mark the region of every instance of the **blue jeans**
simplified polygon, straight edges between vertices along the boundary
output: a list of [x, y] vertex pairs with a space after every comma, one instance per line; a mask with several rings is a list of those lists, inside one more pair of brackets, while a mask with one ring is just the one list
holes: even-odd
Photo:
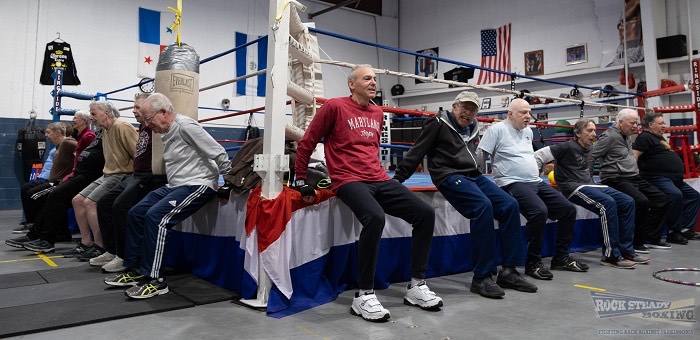
[[499, 223], [499, 235], [501, 243], [501, 254], [504, 266], [512, 267], [523, 264], [523, 243], [521, 234], [520, 215], [517, 201], [484, 176], [469, 177], [462, 175], [451, 175], [442, 182], [438, 189], [448, 202], [461, 214], [470, 220], [470, 236], [472, 240], [472, 256], [475, 264], [474, 273], [474, 279], [482, 279], [497, 273], [496, 234], [493, 221], [495, 216]]
[[193, 214], [215, 197], [216, 191], [205, 185], [190, 186], [184, 185], [172, 188], [163, 186], [151, 192], [129, 211], [127, 225], [124, 266], [131, 269], [138, 269], [141, 274], [153, 278], [162, 278], [162, 262], [167, 240], [167, 231]]
[[581, 187], [569, 198], [572, 202], [599, 215], [601, 224], [603, 239], [603, 256], [607, 258], [617, 258], [623, 255], [635, 255], [633, 245], [635, 213], [635, 202], [630, 196], [609, 187]]
[[700, 209], [700, 193], [686, 183], [682, 178], [672, 179], [667, 177], [657, 176], [644, 177], [651, 184], [665, 194], [666, 194], [670, 202], [666, 222], [670, 231], [675, 231], [679, 232], [685, 229], [695, 230], [698, 216], [698, 209]]

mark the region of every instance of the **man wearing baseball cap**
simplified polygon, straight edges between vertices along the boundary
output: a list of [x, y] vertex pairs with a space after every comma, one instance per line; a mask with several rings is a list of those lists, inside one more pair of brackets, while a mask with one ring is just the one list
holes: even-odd
[[[479, 171], [475, 149], [478, 138], [478, 126], [476, 122], [476, 115], [480, 107], [480, 100], [474, 92], [463, 91], [455, 99], [452, 112], [444, 111], [427, 120], [420, 135], [397, 168], [394, 178], [400, 182], [408, 179], [427, 154], [428, 160], [428, 167], [433, 183], [452, 206], [466, 218], [471, 220], [470, 233], [474, 274], [470, 291], [491, 298], [502, 298], [505, 294], [502, 288], [509, 288], [525, 292], [536, 293], [537, 287], [525, 279], [514, 267], [524, 263], [519, 209], [517, 201], [487, 178]], [[496, 243], [497, 236], [500, 240], [501, 248], [502, 269], [497, 272], [497, 263], [498, 257]], [[494, 228], [494, 216], [500, 224], [497, 232]], [[498, 277], [495, 283], [492, 277], [497, 273]]]

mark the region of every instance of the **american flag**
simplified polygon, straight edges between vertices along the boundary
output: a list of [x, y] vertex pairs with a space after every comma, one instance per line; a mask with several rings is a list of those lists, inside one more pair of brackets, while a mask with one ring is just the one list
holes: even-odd
[[[510, 72], [511, 65], [510, 56], [511, 23], [495, 29], [481, 30], [481, 66], [487, 68]], [[485, 84], [508, 81], [510, 79], [509, 75], [480, 70], [477, 84]]]

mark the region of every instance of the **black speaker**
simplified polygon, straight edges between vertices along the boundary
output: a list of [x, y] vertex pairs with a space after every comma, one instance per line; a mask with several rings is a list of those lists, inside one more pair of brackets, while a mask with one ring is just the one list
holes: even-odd
[[[467, 83], [470, 78], [471, 80], [474, 76], [474, 69], [467, 67], [457, 67], [444, 73], [444, 80], [450, 80], [457, 81]], [[452, 84], [450, 87], [454, 87]]]
[[657, 59], [663, 59], [679, 57], [687, 55], [687, 44], [685, 35], [673, 35], [675, 36], [670, 36], [656, 39]]

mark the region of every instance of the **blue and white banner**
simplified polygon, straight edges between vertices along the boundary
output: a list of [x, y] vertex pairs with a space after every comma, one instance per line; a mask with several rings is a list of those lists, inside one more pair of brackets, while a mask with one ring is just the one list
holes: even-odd
[[156, 68], [161, 51], [168, 45], [175, 41], [175, 36], [170, 28], [173, 19], [164, 13], [143, 8], [139, 8], [139, 39], [137, 69], [137, 76], [143, 78], [155, 78]]
[[[255, 43], [248, 46], [235, 52], [236, 56], [236, 78], [253, 72], [267, 68], [267, 36]], [[238, 81], [236, 84], [236, 95], [248, 95], [265, 97], [266, 77], [265, 73], [260, 75], [246, 79], [245, 81]], [[261, 37], [257, 36], [249, 35], [240, 32], [236, 32], [235, 37], [235, 45], [240, 46]]]

